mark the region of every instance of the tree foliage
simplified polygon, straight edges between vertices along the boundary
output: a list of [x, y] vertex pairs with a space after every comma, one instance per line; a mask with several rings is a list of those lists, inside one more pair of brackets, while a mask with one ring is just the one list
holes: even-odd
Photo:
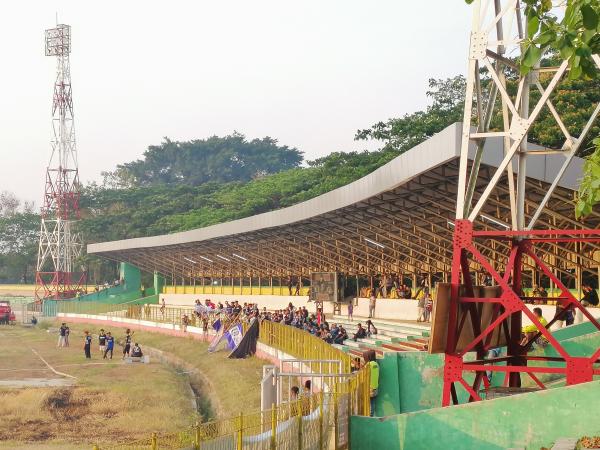
[[243, 134], [234, 133], [224, 137], [213, 137], [185, 142], [173, 141], [167, 138], [158, 146], [150, 146], [144, 154], [144, 159], [119, 165], [115, 172], [105, 174], [105, 179], [112, 187], [133, 186], [147, 186], [163, 184], [176, 184], [197, 186], [205, 183], [216, 182], [245, 181], [299, 166], [303, 159], [302, 152], [294, 148], [278, 145], [276, 140], [269, 137], [248, 141]]
[[39, 216], [32, 212], [32, 204], [22, 206], [20, 201], [14, 194], [5, 191], [0, 194], [0, 282], [28, 282], [32, 280], [35, 269], [40, 221]]

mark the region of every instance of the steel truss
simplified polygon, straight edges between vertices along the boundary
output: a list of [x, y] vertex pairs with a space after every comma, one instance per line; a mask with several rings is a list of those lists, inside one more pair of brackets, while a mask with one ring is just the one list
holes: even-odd
[[[600, 348], [583, 357], [572, 356], [550, 333], [549, 328], [570, 311], [579, 311], [600, 331], [600, 325], [581, 303], [575, 298], [540, 254], [550, 246], [569, 245], [581, 252], [582, 246], [596, 246], [600, 239], [600, 229], [554, 229], [546, 223], [547, 229], [535, 229], [536, 224], [600, 112], [600, 102], [577, 137], [566, 127], [551, 98], [568, 70], [567, 60], [556, 67], [537, 67], [525, 76], [521, 76], [518, 60], [525, 37], [523, 14], [519, 0], [475, 0], [474, 5], [473, 28], [471, 33], [453, 245], [451, 293], [444, 371], [443, 406], [459, 403], [456, 386], [460, 385], [467, 391], [469, 401], [480, 401], [480, 388], [489, 386], [486, 371], [505, 373], [504, 386], [521, 388], [521, 374], [527, 374], [540, 389], [546, 387], [537, 374], [564, 374], [568, 385], [589, 381], [600, 372], [594, 365], [600, 359]], [[561, 292], [556, 300], [564, 309], [544, 327], [524, 303], [522, 288], [525, 261], [550, 278]], [[566, 157], [555, 178], [531, 214], [526, 191], [532, 187], [526, 179], [528, 157], [558, 153]], [[507, 177], [510, 209], [510, 226], [505, 230], [477, 230], [476, 223], [488, 204], [493, 204], [493, 193], [501, 189], [498, 184], [502, 177]], [[549, 111], [564, 135], [564, 145], [559, 149], [536, 148], [528, 143], [526, 136], [544, 108]], [[492, 137], [502, 137], [504, 145], [500, 163], [482, 193], [475, 190], [486, 139]], [[476, 287], [471, 271], [474, 265], [482, 268], [499, 288], [500, 295], [493, 298], [483, 298]], [[533, 342], [541, 336], [545, 337], [558, 356], [553, 357], [527, 355]], [[507, 343], [507, 356], [487, 359], [487, 351], [495, 346], [491, 337], [501, 335]], [[538, 330], [534, 338], [522, 345], [522, 316], [526, 315]], [[501, 273], [494, 259], [480, 251], [482, 246], [502, 243], [494, 249], [507, 261]], [[468, 318], [471, 325], [473, 339], [458, 346]], [[518, 80], [517, 93], [511, 96], [507, 88], [507, 77]], [[502, 124], [493, 131], [490, 126], [494, 114], [502, 116]], [[492, 304], [492, 318], [484, 318], [482, 312], [485, 303]], [[539, 90], [539, 98], [535, 102], [530, 94], [532, 88]], [[469, 168], [468, 157], [469, 151], [474, 152], [473, 164]], [[464, 360], [468, 352], [475, 352], [475, 360]], [[600, 69], [600, 58], [594, 55], [596, 66]], [[578, 267], [586, 260], [579, 258]]]
[[82, 247], [81, 236], [74, 229], [74, 224], [79, 218], [79, 183], [69, 56], [71, 45], [70, 26], [62, 24], [45, 32], [46, 56], [55, 56], [57, 61], [57, 74], [54, 86], [52, 116], [53, 139], [51, 143], [52, 151], [46, 174], [45, 192], [43, 201], [36, 275], [36, 300], [40, 301], [46, 298], [60, 299], [75, 297], [85, 281], [85, 272], [75, 272], [76, 260], [81, 254]]

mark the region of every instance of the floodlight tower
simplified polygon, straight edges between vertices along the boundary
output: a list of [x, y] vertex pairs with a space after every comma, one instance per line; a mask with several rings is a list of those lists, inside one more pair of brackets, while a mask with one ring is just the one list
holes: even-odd
[[[458, 390], [463, 388], [469, 401], [480, 400], [482, 386], [489, 386], [486, 371], [504, 373], [504, 387], [519, 389], [524, 375], [538, 388], [546, 388], [541, 374], [563, 374], [568, 385], [589, 381], [600, 372], [594, 365], [600, 357], [600, 349], [593, 349], [586, 355], [571, 355], [549, 331], [555, 320], [563, 320], [569, 311], [580, 312], [600, 331], [600, 325], [556, 275], [544, 254], [546, 246], [565, 248], [577, 256], [594, 249], [600, 240], [600, 229], [573, 228], [573, 221], [548, 229], [540, 229], [539, 216], [552, 217], [553, 194], [600, 112], [598, 103], [583, 127], [577, 130], [565, 124], [558, 104], [553, 103], [554, 94], [569, 71], [566, 59], [554, 67], [536, 66], [524, 76], [520, 64], [520, 55], [526, 50], [527, 28], [523, 13], [524, 2], [517, 0], [475, 0], [469, 47], [467, 81], [457, 192], [451, 287], [445, 354], [443, 407], [460, 401]], [[525, 261], [549, 278], [560, 291], [557, 301], [561, 311], [545, 327], [523, 302], [522, 273]], [[542, 165], [547, 154], [559, 154], [565, 158], [543, 197], [528, 194], [527, 165]], [[544, 148], [529, 144], [526, 137], [544, 109], [553, 118], [564, 136], [561, 148]], [[510, 226], [506, 229], [482, 230], [480, 218], [494, 214], [498, 208], [495, 196], [506, 195], [498, 186], [502, 178], [507, 180], [509, 209], [505, 217]], [[487, 159], [501, 161], [490, 179], [482, 183], [479, 171], [484, 152], [499, 152]], [[486, 295], [472, 274], [472, 267], [478, 267], [493, 280], [495, 295]], [[533, 356], [528, 353], [532, 343], [541, 337], [548, 341], [547, 353], [553, 351], [555, 356]], [[505, 249], [500, 261], [487, 258], [480, 249], [492, 241]], [[535, 336], [525, 343], [520, 335], [523, 316], [528, 317], [537, 330]], [[489, 349], [506, 346], [505, 354], [499, 357], [488, 357]], [[503, 146], [484, 145], [489, 138], [502, 138]], [[508, 89], [508, 79], [516, 82], [516, 90]], [[596, 68], [600, 70], [600, 57], [593, 55]], [[565, 2], [553, 1], [555, 8], [563, 7]], [[466, 359], [468, 353], [476, 355], [474, 360]]]
[[53, 137], [51, 143], [51, 154], [46, 173], [45, 190], [41, 212], [41, 223], [36, 278], [36, 299], [63, 299], [77, 296], [86, 275], [82, 271], [76, 272], [75, 267], [82, 248], [81, 236], [74, 231], [73, 225], [79, 218], [79, 204], [80, 192], [74, 122], [69, 56], [71, 48], [71, 30], [69, 25], [60, 24], [53, 28], [45, 31], [45, 55], [56, 57], [57, 71], [54, 87], [52, 111], [52, 121]]

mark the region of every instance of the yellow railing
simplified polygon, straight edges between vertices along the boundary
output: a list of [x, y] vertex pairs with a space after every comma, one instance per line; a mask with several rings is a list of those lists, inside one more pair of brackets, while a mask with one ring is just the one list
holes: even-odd
[[[186, 294], [209, 295], [213, 294], [236, 295], [270, 295], [285, 296], [289, 295], [289, 288], [286, 286], [238, 286], [235, 285], [231, 286], [210, 285], [206, 286], [179, 286], [169, 285], [163, 287], [163, 293], [168, 294]], [[305, 296], [309, 295], [309, 287], [302, 287], [298, 295]], [[292, 294], [295, 294], [295, 287], [292, 287]]]

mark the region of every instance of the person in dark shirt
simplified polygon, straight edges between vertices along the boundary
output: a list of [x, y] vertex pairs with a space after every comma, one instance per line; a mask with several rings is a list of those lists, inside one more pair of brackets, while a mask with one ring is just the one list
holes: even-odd
[[91, 359], [91, 346], [92, 338], [88, 331], [86, 329], [84, 339], [84, 348], [85, 358], [90, 359]]
[[67, 327], [65, 323], [62, 323], [60, 328], [59, 329], [59, 336], [58, 340], [57, 347], [63, 347], [65, 346], [66, 338], [65, 339]]
[[598, 306], [599, 302], [599, 298], [596, 290], [592, 288], [588, 283], [582, 285], [582, 290], [584, 294], [583, 298], [581, 300], [582, 306]]
[[127, 329], [126, 332], [125, 341], [123, 351], [123, 359], [127, 356], [131, 355], [130, 354], [131, 344], [133, 332], [129, 329]]
[[110, 334], [112, 333], [108, 332], [106, 338], [106, 350], [105, 350], [103, 358], [107, 360], [107, 354], [110, 353], [110, 359], [112, 360], [113, 355], [114, 343], [114, 337]]
[[66, 347], [69, 347], [69, 342], [70, 328], [67, 326], [65, 326], [65, 331], [64, 342]]
[[99, 343], [99, 350], [101, 354], [103, 354], [105, 350], [106, 344], [106, 335], [104, 329], [100, 329], [100, 332], [98, 337]]
[[334, 338], [334, 343], [339, 344], [343, 344], [343, 343], [347, 338], [348, 340], [348, 335], [345, 329], [341, 326], [340, 326], [339, 330], [335, 339]]
[[364, 328], [360, 322], [358, 325], [358, 327], [357, 331], [354, 335], [353, 340], [356, 341], [358, 340], [356, 339], [361, 339], [366, 338], [367, 334], [365, 329]]

